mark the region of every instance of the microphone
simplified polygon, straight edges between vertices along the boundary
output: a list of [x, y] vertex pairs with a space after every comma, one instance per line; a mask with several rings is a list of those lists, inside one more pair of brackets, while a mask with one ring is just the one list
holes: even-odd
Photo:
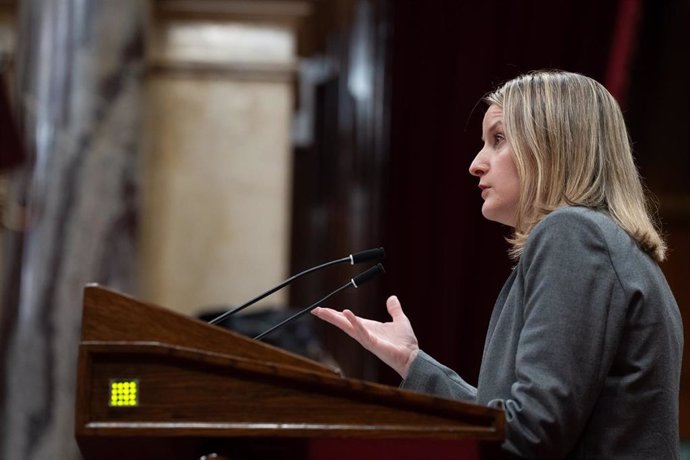
[[330, 261], [303, 271], [291, 277], [274, 287], [245, 303], [212, 319], [207, 323], [213, 325], [218, 323], [226, 318], [239, 312], [288, 285], [294, 281], [308, 274], [318, 270], [349, 261], [351, 265], [373, 260], [384, 258], [385, 252], [383, 247], [365, 250], [342, 258]]
[[277, 329], [309, 312], [334, 295], [349, 287], [359, 288], [362, 285], [378, 275], [386, 272], [385, 271], [383, 265], [379, 263], [366, 271], [354, 277], [346, 284], [333, 291], [321, 299], [288, 318], [264, 332], [253, 338], [256, 340], [260, 340]]

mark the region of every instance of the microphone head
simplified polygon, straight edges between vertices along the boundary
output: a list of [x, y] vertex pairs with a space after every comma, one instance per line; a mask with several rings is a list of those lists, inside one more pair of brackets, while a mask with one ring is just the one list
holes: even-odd
[[380, 274], [385, 273], [385, 269], [380, 262], [366, 271], [354, 277], [351, 281], [355, 288], [359, 287], [366, 282], [370, 280]]
[[383, 247], [378, 247], [380, 248], [371, 249], [359, 252], [351, 255], [351, 264], [355, 264], [373, 260], [381, 259], [385, 257], [385, 251]]

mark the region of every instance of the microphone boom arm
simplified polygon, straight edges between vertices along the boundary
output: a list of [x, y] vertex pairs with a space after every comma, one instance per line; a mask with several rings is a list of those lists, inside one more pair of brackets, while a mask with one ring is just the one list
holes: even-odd
[[370, 260], [384, 257], [385, 252], [383, 248], [376, 248], [363, 251], [310, 268], [299, 273], [289, 278], [278, 285], [239, 306], [220, 315], [209, 321], [207, 324], [214, 325], [222, 321], [226, 318], [239, 312], [279, 290], [296, 280], [312, 272], [334, 265], [350, 261], [351, 266], [352, 265]]
[[352, 281], [351, 281], [337, 289], [308, 307], [304, 309], [284, 320], [278, 324], [272, 327], [266, 331], [253, 338], [256, 340], [260, 340], [264, 337], [285, 324], [291, 321], [300, 317], [309, 312], [334, 295], [351, 286], [352, 286]]
[[300, 317], [309, 312], [334, 295], [349, 287], [353, 287], [357, 288], [377, 275], [385, 272], [382, 264], [379, 263], [366, 271], [354, 277], [346, 284], [333, 291], [321, 299], [286, 319], [262, 333], [253, 338], [256, 340], [260, 340], [267, 335], [286, 324]]
[[348, 256], [343, 258], [331, 261], [312, 268], [308, 269], [289, 278], [273, 288], [263, 293], [251, 300], [233, 309], [222, 314], [211, 320], [208, 324], [214, 325], [220, 322], [229, 316], [239, 312], [288, 285], [295, 280], [312, 272], [333, 265], [349, 261], [351, 256]]

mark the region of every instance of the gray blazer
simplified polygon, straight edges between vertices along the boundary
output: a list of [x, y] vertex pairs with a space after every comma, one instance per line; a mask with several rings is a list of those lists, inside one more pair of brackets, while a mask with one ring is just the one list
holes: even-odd
[[533, 229], [518, 264], [506, 282], [498, 298], [489, 324], [477, 388], [473, 387], [452, 371], [421, 352], [412, 364], [402, 388], [503, 408], [506, 416], [506, 440], [503, 446], [509, 452], [530, 458], [614, 459], [679, 459], [678, 402], [683, 336], [681, 319], [676, 302], [658, 265], [618, 226], [604, 213], [580, 207], [567, 207], [552, 212]]

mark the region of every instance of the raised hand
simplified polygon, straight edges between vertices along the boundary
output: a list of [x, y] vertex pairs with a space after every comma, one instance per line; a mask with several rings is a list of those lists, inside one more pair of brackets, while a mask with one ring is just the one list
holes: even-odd
[[396, 296], [390, 296], [385, 304], [393, 321], [384, 323], [358, 317], [349, 310], [338, 311], [328, 308], [317, 307], [311, 312], [317, 317], [334, 325], [346, 333], [401, 375], [402, 378], [406, 378], [410, 365], [416, 356], [419, 349], [416, 337], [409, 321], [403, 312], [400, 302]]

